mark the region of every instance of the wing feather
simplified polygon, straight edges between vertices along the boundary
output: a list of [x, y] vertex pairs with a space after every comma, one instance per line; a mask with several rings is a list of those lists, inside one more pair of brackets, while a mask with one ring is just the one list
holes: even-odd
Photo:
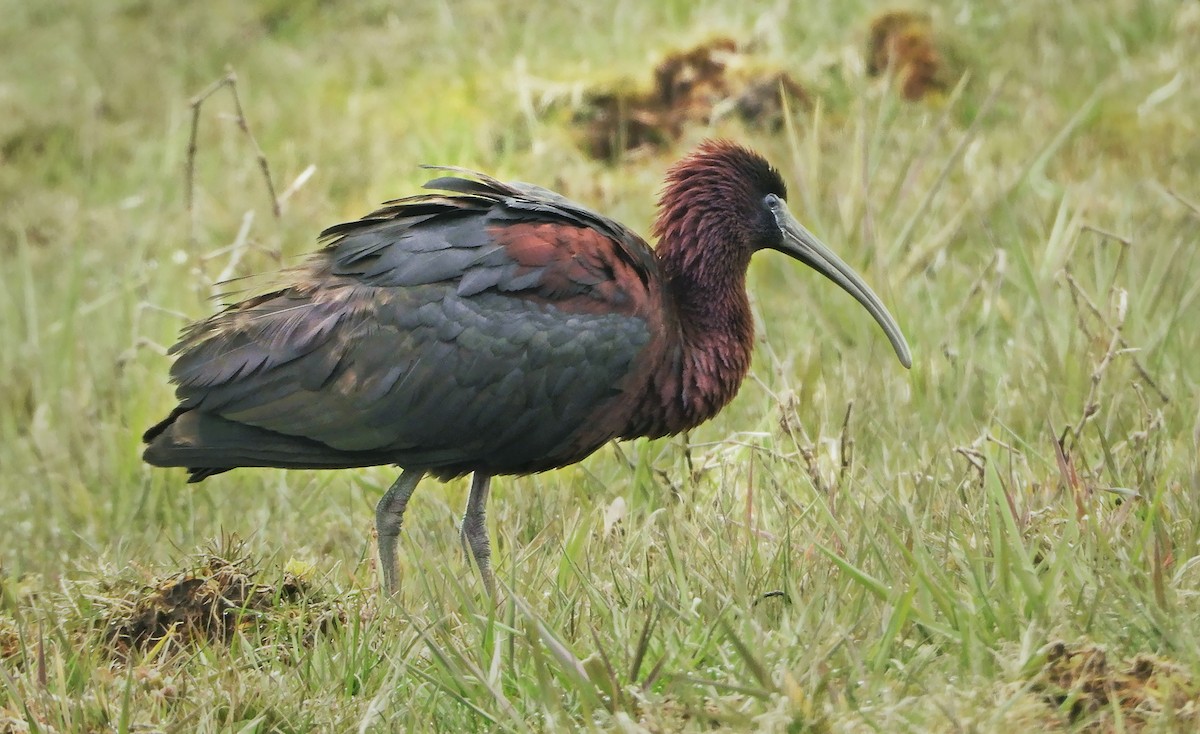
[[[619, 225], [544, 189], [451, 169], [464, 175], [435, 178], [426, 187], [448, 192], [396, 200], [361, 220], [326, 229], [327, 246], [277, 290], [243, 301], [188, 329], [177, 346], [172, 375], [183, 410], [201, 411], [226, 421], [303, 442], [295, 446], [321, 446], [318, 465], [331, 465], [339, 455], [350, 465], [385, 461], [450, 473], [479, 469], [519, 472], [568, 463], [592, 451], [619, 429], [596, 422], [597, 411], [627, 390], [639, 356], [652, 339], [654, 260], [643, 240]], [[264, 440], [261, 457], [252, 446], [237, 446], [237, 465], [271, 465], [290, 443]]]

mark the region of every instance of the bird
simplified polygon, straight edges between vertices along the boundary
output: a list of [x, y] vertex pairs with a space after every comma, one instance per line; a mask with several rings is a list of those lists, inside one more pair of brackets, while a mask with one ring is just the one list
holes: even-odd
[[879, 324], [904, 368], [912, 367], [911, 350], [897, 322], [862, 278], [788, 211], [784, 178], [762, 155], [734, 141], [708, 138], [668, 169], [653, 228], [656, 248], [624, 225], [544, 188], [454, 167], [435, 167], [442, 175], [425, 183], [426, 192], [394, 200], [360, 219], [327, 228], [309, 260], [280, 272], [267, 288], [184, 328], [169, 372], [179, 405], [144, 434], [144, 460], [153, 466], [186, 468], [192, 483], [235, 468], [336, 469], [394, 464], [400, 473], [376, 505], [377, 548], [384, 593], [398, 591], [397, 544], [407, 505], [421, 479], [472, 477], [460, 529], [461, 543], [492, 600], [497, 598], [485, 512], [493, 476], [532, 474], [576, 464], [612, 440], [677, 435], [711, 418], [733, 399], [750, 366], [755, 331], [745, 279], [752, 255], [770, 249], [800, 261], [848, 292]]

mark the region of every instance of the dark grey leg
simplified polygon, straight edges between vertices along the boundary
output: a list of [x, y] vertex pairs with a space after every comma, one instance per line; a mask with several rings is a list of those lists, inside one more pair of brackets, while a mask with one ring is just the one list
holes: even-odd
[[486, 505], [489, 492], [491, 476], [477, 472], [473, 476], [467, 507], [464, 514], [460, 534], [464, 550], [474, 558], [487, 593], [494, 601], [497, 597], [494, 578], [490, 566], [490, 546], [486, 522]]
[[398, 590], [396, 548], [406, 506], [424, 472], [412, 470], [404, 470], [379, 501], [376, 508], [376, 522], [378, 541], [378, 549], [385, 593], [393, 594]]

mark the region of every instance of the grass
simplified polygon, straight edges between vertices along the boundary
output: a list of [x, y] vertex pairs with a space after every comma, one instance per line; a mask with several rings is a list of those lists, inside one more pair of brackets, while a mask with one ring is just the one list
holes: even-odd
[[[1200, 91], [1189, 63], [1200, 51], [1196, 6], [1161, 0], [929, 6], [944, 54], [965, 79], [938, 101], [908, 105], [864, 74], [862, 47], [874, 3], [553, 3], [290, 3], [0, 2], [0, 255], [0, 507], [0, 731], [709, 731], [1192, 731], [1200, 714], [1200, 476], [1197, 472], [1200, 240]], [[417, 187], [423, 162], [459, 164], [547, 185], [648, 232], [658, 183], [669, 161], [710, 133], [737, 137], [769, 155], [792, 185], [792, 210], [866, 275], [899, 318], [914, 349], [913, 371], [899, 369], [875, 325], [840, 292], [780, 257], [761, 256], [750, 274], [760, 338], [753, 372], [732, 407], [687, 437], [606, 448], [579, 466], [538, 476], [497, 480], [490, 515], [505, 602], [493, 611], [460, 551], [454, 521], [466, 498], [465, 482], [423, 486], [410, 508], [401, 547], [402, 592], [395, 604], [378, 598], [370, 537], [374, 503], [395, 472], [231, 472], [197, 487], [140, 463], [139, 434], [172, 405], [163, 351], [186, 320], [209, 314], [213, 280], [231, 265], [227, 247], [248, 226], [236, 275], [265, 271], [313, 248], [315, 232]], [[757, 39], [760, 54], [808, 83], [821, 101], [779, 133], [691, 129], [677, 148], [613, 168], [585, 159], [561, 118], [529, 114], [517, 92], [532, 85], [644, 73], [657, 55], [716, 32]], [[213, 545], [266, 591], [230, 614], [218, 637], [174, 638], [122, 653], [105, 641], [131, 607], [180, 575], [204, 578]], [[281, 189], [312, 165], [316, 172], [273, 219], [257, 162], [222, 93], [201, 110], [194, 221], [183, 207], [190, 99], [230, 66], [238, 75], [242, 106]]]

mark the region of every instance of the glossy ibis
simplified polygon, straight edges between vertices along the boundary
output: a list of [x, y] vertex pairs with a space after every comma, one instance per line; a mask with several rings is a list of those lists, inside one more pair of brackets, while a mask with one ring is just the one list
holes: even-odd
[[405, 508], [421, 478], [474, 475], [460, 533], [464, 547], [474, 558], [488, 593], [495, 597], [485, 511], [491, 477], [539, 472], [578, 462], [612, 439], [674, 435], [708, 420], [732, 399], [749, 368], [754, 327], [744, 282], [749, 260], [759, 250], [776, 250], [807, 264], [851, 294], [881, 325], [903, 366], [911, 366], [910, 351], [897, 324], [863, 279], [792, 217], [785, 205], [786, 188], [778, 172], [756, 153], [727, 141], [708, 141], [669, 170], [654, 231], [660, 243], [653, 250], [632, 230], [545, 189], [458, 169], [425, 185], [436, 192], [396, 200], [360, 220], [333, 226], [321, 235], [327, 244], [302, 267], [283, 272], [278, 288], [232, 305], [183, 331], [171, 373], [180, 405], [144, 435], [147, 463], [188, 468], [192, 483], [237, 467], [328, 469], [394, 464], [403, 471], [376, 506], [378, 544], [385, 590], [397, 589], [396, 546]]

